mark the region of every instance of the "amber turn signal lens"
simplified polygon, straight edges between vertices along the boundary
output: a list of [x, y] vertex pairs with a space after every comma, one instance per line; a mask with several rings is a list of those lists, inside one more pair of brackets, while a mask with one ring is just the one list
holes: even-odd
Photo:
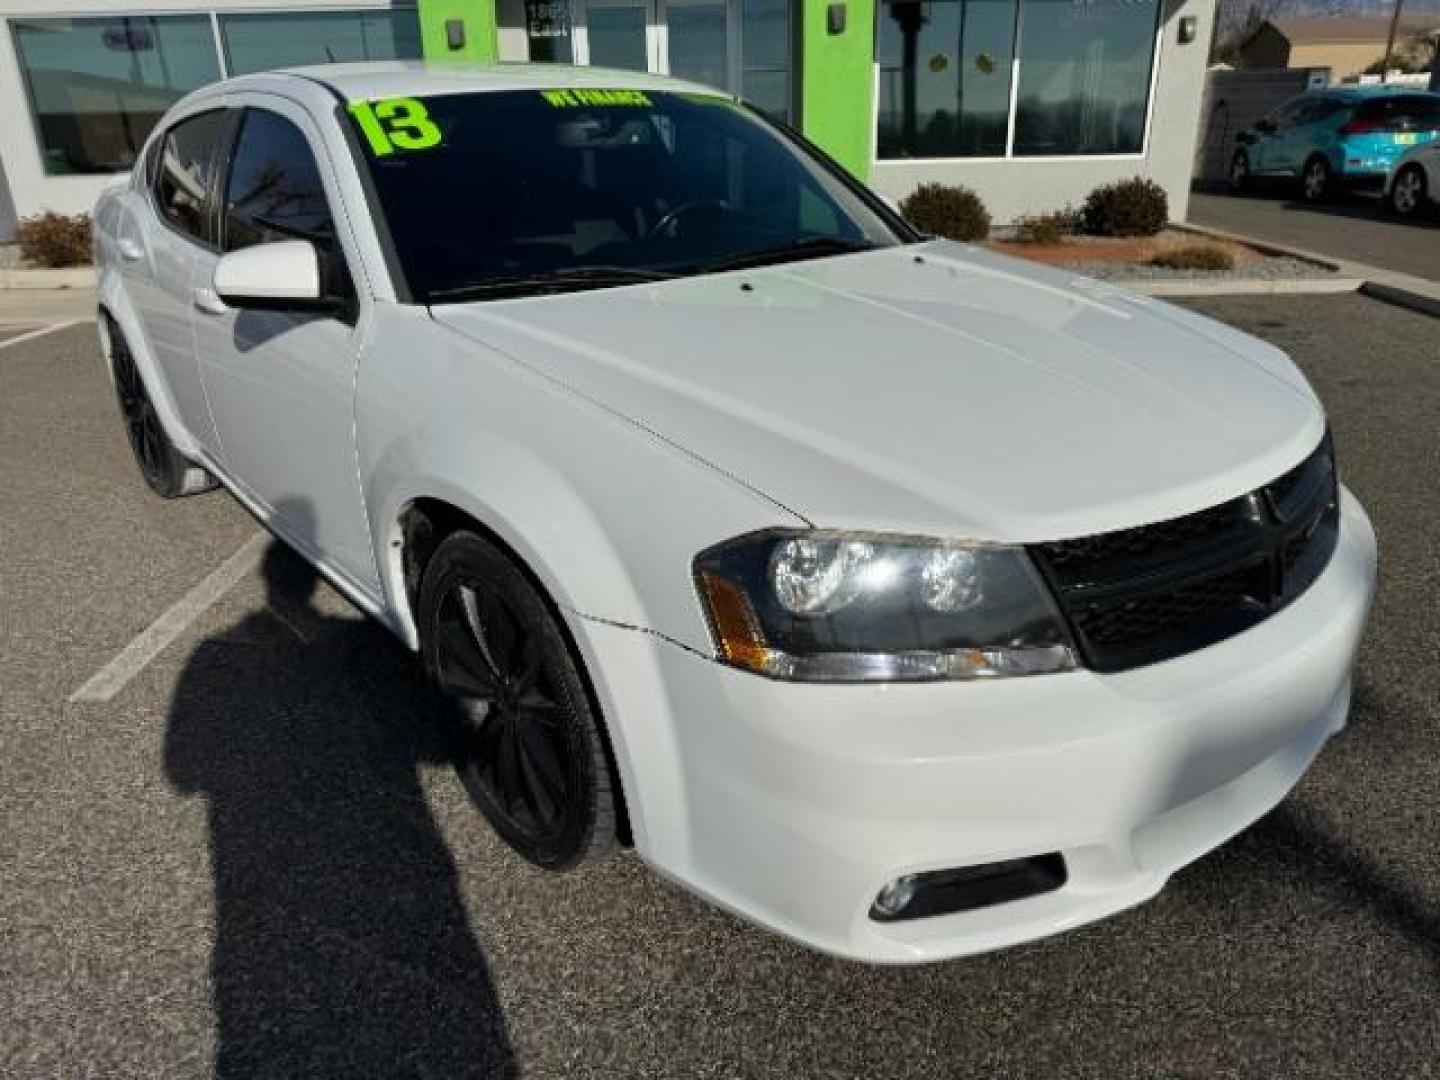
[[697, 577], [705, 596], [716, 639], [722, 656], [730, 663], [757, 671], [767, 671], [771, 661], [771, 651], [766, 647], [755, 615], [747, 597], [735, 583], [711, 573], [702, 571]]

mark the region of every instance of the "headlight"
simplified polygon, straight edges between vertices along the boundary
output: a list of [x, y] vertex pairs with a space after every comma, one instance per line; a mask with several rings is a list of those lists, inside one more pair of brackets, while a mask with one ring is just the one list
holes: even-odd
[[744, 536], [701, 553], [694, 572], [721, 660], [778, 679], [823, 682], [948, 680], [1035, 674], [1073, 669], [1075, 659], [1069, 636], [1042, 580], [1022, 548], [860, 533], [776, 530]]

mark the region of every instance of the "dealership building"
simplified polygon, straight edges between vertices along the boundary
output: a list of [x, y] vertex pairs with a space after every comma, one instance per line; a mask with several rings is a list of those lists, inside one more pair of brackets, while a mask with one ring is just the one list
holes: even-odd
[[8, 107], [0, 133], [0, 241], [12, 238], [16, 220], [45, 210], [86, 211], [111, 175], [126, 170], [158, 117], [178, 96], [221, 77], [277, 67], [361, 59], [530, 60], [666, 72], [734, 92], [791, 124], [882, 193], [898, 199], [923, 182], [965, 183], [980, 193], [997, 221], [1078, 203], [1096, 184], [1140, 174], [1167, 188], [1174, 216], [1181, 217], [1187, 197], [1214, 0], [439, 0], [369, 5], [339, 0], [169, 2], [151, 5], [141, 0], [0, 0], [0, 96]]

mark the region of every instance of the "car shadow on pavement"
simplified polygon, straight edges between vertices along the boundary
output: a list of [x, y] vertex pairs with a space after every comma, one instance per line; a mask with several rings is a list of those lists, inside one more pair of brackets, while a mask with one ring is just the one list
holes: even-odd
[[207, 800], [216, 907], [211, 989], [216, 1020], [215, 1075], [222, 1077], [288, 1076], [459, 1077], [516, 1075], [507, 1029], [484, 958], [462, 904], [456, 867], [421, 790], [420, 769], [445, 757], [419, 706], [423, 688], [411, 659], [372, 621], [323, 615], [311, 604], [318, 582], [313, 569], [276, 542], [263, 564], [270, 606], [200, 644], [186, 665], [171, 706], [165, 752], [167, 775], [178, 789]]
[[[1290, 879], [1329, 898], [1348, 910], [1368, 910], [1377, 920], [1431, 960], [1440, 964], [1440, 912], [1421, 887], [1406, 881], [1404, 871], [1365, 854], [1363, 841], [1348, 839], [1313, 804], [1292, 795], [1232, 842], [1223, 864], [1229, 872], [1249, 872], [1255, 867], [1267, 867], [1267, 874]], [[1413, 723], [1424, 726], [1425, 718], [1405, 716], [1405, 703], [1357, 680], [1351, 707], [1350, 723], [1339, 739], [1364, 739], [1363, 753], [1380, 757], [1397, 749], [1385, 745], [1385, 730]], [[1381, 776], [1383, 769], [1366, 761], [1361, 768], [1367, 775]], [[1322, 754], [1334, 754], [1345, 747], [1332, 743]]]

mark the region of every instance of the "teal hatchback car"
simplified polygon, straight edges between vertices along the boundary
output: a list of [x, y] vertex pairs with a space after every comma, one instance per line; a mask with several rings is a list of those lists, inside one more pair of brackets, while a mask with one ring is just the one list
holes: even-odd
[[1246, 188], [1265, 180], [1297, 181], [1303, 198], [1319, 202], [1340, 188], [1380, 188], [1394, 162], [1411, 149], [1440, 135], [1440, 94], [1377, 85], [1373, 87], [1340, 87], [1301, 94], [1238, 134], [1229, 176], [1234, 187]]

